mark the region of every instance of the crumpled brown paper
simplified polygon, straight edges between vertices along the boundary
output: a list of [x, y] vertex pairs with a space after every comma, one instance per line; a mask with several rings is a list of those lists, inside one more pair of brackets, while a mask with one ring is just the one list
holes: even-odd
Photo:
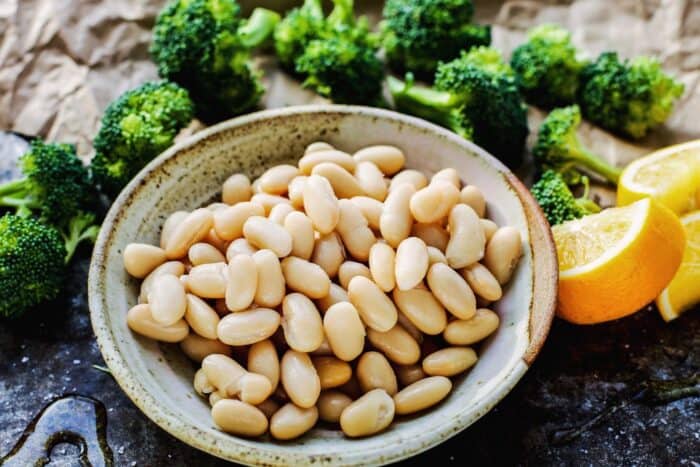
[[[0, 0], [0, 129], [76, 143], [80, 155], [88, 159], [92, 152], [91, 141], [98, 128], [100, 116], [108, 103], [122, 92], [156, 76], [156, 70], [148, 55], [151, 25], [165, 0]], [[543, 1], [521, 0], [500, 1], [476, 0], [476, 21], [493, 24], [494, 44], [509, 56], [511, 50], [523, 41], [528, 27], [545, 22], [556, 22], [571, 30], [575, 44], [592, 58], [604, 50], [612, 49], [627, 57], [642, 54], [658, 55], [666, 70], [676, 75], [686, 86], [685, 94], [667, 124], [642, 141], [635, 142], [623, 141], [596, 127], [584, 124], [581, 137], [592, 148], [620, 165], [657, 147], [700, 137], [700, 0], [605, 0]], [[293, 78], [276, 70], [274, 58], [260, 57], [256, 60], [266, 75], [267, 93], [262, 103], [265, 108], [325, 101], [309, 91], [301, 89]], [[357, 10], [376, 20], [380, 15], [382, 1], [358, 1]], [[295, 2], [270, 0], [263, 2], [241, 1], [245, 12], [259, 5], [283, 10]], [[531, 111], [531, 130], [535, 131], [543, 112]]]

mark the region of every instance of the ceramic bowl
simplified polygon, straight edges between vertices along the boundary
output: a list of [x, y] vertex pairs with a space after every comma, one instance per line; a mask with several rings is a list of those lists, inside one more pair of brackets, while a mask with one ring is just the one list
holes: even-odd
[[[303, 106], [254, 113], [213, 126], [172, 147], [149, 164], [123, 191], [109, 211], [94, 250], [89, 276], [89, 298], [93, 328], [106, 363], [122, 389], [151, 420], [183, 442], [221, 458], [245, 464], [266, 465], [377, 465], [392, 462], [417, 454], [459, 433], [494, 407], [518, 382], [535, 358], [546, 338], [555, 308], [557, 288], [557, 258], [548, 226], [530, 193], [502, 163], [472, 143], [425, 121], [382, 109], [345, 106]], [[295, 442], [277, 442], [270, 438], [246, 439], [227, 434], [214, 427], [208, 402], [196, 395], [191, 384], [195, 368], [175, 345], [162, 345], [132, 333], [126, 325], [127, 310], [137, 303], [139, 282], [129, 277], [122, 266], [122, 251], [129, 242], [158, 243], [160, 228], [167, 216], [175, 210], [192, 210], [213, 201], [219, 195], [222, 182], [233, 173], [242, 172], [254, 178], [273, 165], [297, 160], [307, 144], [320, 139], [350, 153], [366, 145], [387, 144], [399, 146], [407, 155], [407, 166], [431, 174], [448, 166], [457, 169], [464, 182], [478, 186], [486, 197], [489, 217], [498, 223], [515, 226], [522, 234], [524, 255], [496, 310], [502, 319], [498, 331], [480, 346], [478, 363], [465, 375], [456, 379], [452, 393], [440, 405], [411, 417], [400, 417], [383, 433], [363, 439], [347, 439], [338, 431], [319, 426]]]

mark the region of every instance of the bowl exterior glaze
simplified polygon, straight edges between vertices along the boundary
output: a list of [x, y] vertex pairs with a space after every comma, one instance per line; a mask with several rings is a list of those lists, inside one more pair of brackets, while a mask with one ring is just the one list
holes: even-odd
[[[505, 166], [480, 148], [450, 132], [422, 120], [381, 109], [346, 106], [304, 106], [258, 112], [218, 124], [178, 143], [149, 164], [124, 190], [109, 211], [94, 250], [89, 276], [89, 297], [92, 324], [105, 361], [122, 389], [149, 418], [183, 442], [222, 458], [250, 465], [381, 465], [412, 456], [450, 438], [484, 415], [514, 387], [537, 355], [548, 332], [556, 304], [558, 261], [548, 226], [530, 193]], [[138, 282], [127, 275], [122, 264], [122, 253], [128, 242], [158, 243], [160, 228], [168, 215], [177, 210], [191, 210], [213, 201], [220, 192], [222, 182], [233, 173], [242, 172], [254, 178], [273, 165], [298, 159], [307, 144], [321, 139], [349, 153], [371, 144], [391, 144], [400, 147], [407, 155], [407, 167], [420, 169], [431, 174], [449, 166], [457, 169], [465, 183], [478, 185], [487, 199], [488, 215], [499, 224], [515, 225], [523, 237], [523, 258], [496, 309], [501, 318], [501, 327], [481, 346], [479, 363], [467, 374], [456, 379], [453, 393], [436, 408], [395, 422], [383, 434], [363, 439], [346, 439], [340, 432], [318, 427], [298, 440], [281, 443], [268, 438], [248, 440], [223, 433], [212, 424], [208, 402], [196, 395], [192, 387], [193, 367], [176, 345], [162, 345], [132, 333], [126, 325], [126, 312], [137, 302]]]

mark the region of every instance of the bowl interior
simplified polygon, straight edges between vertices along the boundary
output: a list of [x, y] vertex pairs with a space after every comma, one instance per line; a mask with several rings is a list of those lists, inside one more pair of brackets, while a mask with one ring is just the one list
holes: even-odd
[[[533, 217], [540, 215], [522, 200], [522, 190], [503, 166], [471, 143], [425, 122], [383, 110], [332, 106], [265, 111], [220, 124], [183, 142], [156, 159], [128, 186], [111, 209], [95, 250], [90, 276], [90, 300], [93, 325], [106, 361], [122, 388], [151, 419], [183, 441], [218, 456], [243, 463], [286, 464], [334, 463], [339, 464], [374, 464], [390, 462], [420, 452], [457, 433], [484, 414], [514, 386], [535, 354], [549, 325], [555, 290], [536, 284], [535, 273], [547, 276], [556, 273], [556, 260], [552, 261], [551, 241], [541, 231], [532, 229]], [[407, 166], [431, 174], [445, 167], [456, 167], [465, 183], [478, 185], [487, 200], [488, 216], [500, 225], [513, 225], [522, 234], [524, 255], [502, 299], [495, 307], [502, 320], [498, 331], [481, 346], [479, 363], [467, 374], [456, 380], [452, 394], [439, 406], [413, 417], [402, 417], [381, 435], [359, 440], [347, 440], [337, 431], [320, 426], [297, 441], [281, 443], [268, 438], [258, 440], [242, 439], [221, 432], [212, 424], [208, 402], [196, 395], [191, 385], [195, 368], [175, 345], [163, 345], [131, 333], [126, 324], [126, 313], [137, 301], [139, 282], [129, 277], [122, 266], [121, 253], [129, 242], [158, 243], [161, 226], [168, 215], [177, 210], [191, 210], [217, 199], [222, 182], [233, 173], [242, 172], [254, 178], [272, 165], [298, 160], [306, 144], [321, 139], [349, 153], [371, 144], [392, 144], [401, 148], [407, 156]]]

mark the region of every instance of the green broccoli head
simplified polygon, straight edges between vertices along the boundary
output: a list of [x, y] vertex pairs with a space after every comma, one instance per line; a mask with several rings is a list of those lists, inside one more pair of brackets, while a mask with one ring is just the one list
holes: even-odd
[[536, 142], [532, 151], [535, 163], [541, 171], [551, 169], [560, 173], [569, 181], [577, 177], [580, 169], [593, 173], [616, 185], [622, 170], [614, 167], [604, 160], [586, 149], [580, 142], [577, 135], [577, 130], [581, 121], [581, 114], [577, 105], [552, 110], [541, 124]]
[[65, 262], [66, 250], [58, 231], [32, 218], [25, 218], [12, 214], [5, 214], [0, 220], [0, 317], [17, 317], [30, 308], [48, 300], [56, 298], [60, 292], [65, 274]]
[[404, 71], [410, 71], [421, 77], [432, 77], [439, 63], [451, 60], [459, 56], [460, 52], [474, 46], [489, 45], [491, 40], [491, 27], [471, 24], [474, 8], [471, 0], [388, 0], [384, 5], [382, 27], [383, 43], [387, 58], [392, 67]]
[[307, 44], [318, 38], [325, 25], [325, 20], [320, 0], [305, 0], [302, 6], [291, 10], [277, 26], [274, 31], [274, 38], [276, 54], [282, 66], [289, 70], [294, 71], [296, 60], [302, 55]]
[[337, 103], [348, 103], [372, 105], [379, 105], [381, 101], [382, 83], [384, 76], [383, 65], [376, 55], [376, 50], [363, 44], [338, 35], [332, 38], [315, 40], [309, 43], [301, 57], [296, 61], [296, 71], [305, 76], [304, 86], [314, 89], [318, 93], [329, 98]]
[[240, 18], [240, 8], [235, 0], [172, 0], [158, 15], [154, 29], [153, 41], [150, 50], [161, 77], [176, 82], [188, 90], [197, 107], [197, 115], [203, 120], [209, 122], [217, 121], [243, 113], [256, 105], [264, 90], [258, 72], [252, 69], [249, 62], [251, 49], [264, 41], [272, 32], [280, 16], [268, 10], [257, 9], [247, 23]]
[[600, 207], [594, 202], [586, 197], [587, 193], [581, 198], [576, 198], [572, 193], [564, 178], [558, 173], [552, 170], [546, 170], [538, 181], [531, 187], [531, 192], [543, 211], [547, 219], [552, 226], [571, 220], [577, 219], [600, 211]]
[[615, 133], [634, 138], [641, 138], [651, 130], [665, 122], [672, 112], [676, 100], [683, 95], [684, 85], [676, 81], [670, 76], [664, 73], [657, 59], [649, 57], [638, 57], [630, 61], [620, 61], [615, 52], [607, 52], [600, 55], [597, 60], [584, 68], [581, 77], [582, 84], [579, 93], [579, 103], [586, 118]]
[[102, 118], [101, 126], [94, 141], [95, 155], [91, 164], [92, 174], [96, 182], [107, 195], [114, 196], [152, 159], [171, 145], [178, 132], [190, 122], [193, 117], [193, 105], [186, 90], [173, 83], [161, 81], [147, 83], [135, 89], [126, 92], [108, 106]]
[[45, 221], [62, 226], [63, 220], [71, 217], [90, 202], [94, 196], [94, 191], [91, 186], [87, 170], [76, 154], [75, 147], [67, 144], [47, 143], [40, 140], [34, 140], [29, 151], [20, 158], [20, 165], [24, 178], [6, 183], [0, 186], [0, 206], [17, 208], [18, 212], [26, 214], [37, 213]]
[[572, 43], [570, 33], [559, 26], [551, 24], [545, 24], [532, 29], [528, 35], [528, 41], [515, 49], [511, 59], [511, 65], [517, 77], [518, 85], [528, 101], [533, 104], [547, 108], [574, 103], [579, 86], [581, 72], [586, 63], [578, 59], [576, 49]]

